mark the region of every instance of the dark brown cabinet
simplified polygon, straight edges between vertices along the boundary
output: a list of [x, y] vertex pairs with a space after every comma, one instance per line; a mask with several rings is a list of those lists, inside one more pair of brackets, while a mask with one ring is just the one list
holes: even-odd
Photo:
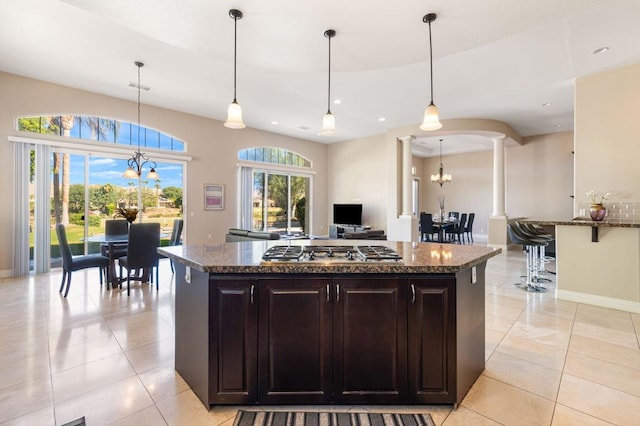
[[257, 328], [257, 279], [219, 279], [213, 288], [210, 315], [211, 333], [209, 354], [213, 368], [210, 372], [211, 376], [211, 387], [210, 392], [212, 401], [221, 404], [248, 404], [256, 401], [257, 360], [258, 333]]
[[452, 279], [434, 277], [429, 279], [409, 279], [410, 298], [408, 308], [409, 352], [408, 357], [409, 393], [411, 402], [422, 403], [443, 403], [450, 402], [455, 383], [455, 363], [449, 359], [455, 348], [454, 309], [450, 309], [450, 298], [449, 283]]
[[185, 268], [182, 264], [175, 272], [179, 279], [176, 291], [176, 368], [205, 405], [226, 404], [383, 404], [404, 403], [427, 404], [437, 403], [458, 404], [484, 368], [484, 264], [480, 264], [477, 273], [469, 269], [453, 274], [358, 275], [354, 274], [312, 275], [299, 274], [249, 275], [208, 274], [191, 270], [191, 282], [184, 282]]
[[397, 278], [379, 278], [363, 277], [335, 279], [333, 285], [336, 292], [333, 317], [334, 349], [333, 353], [334, 369], [334, 403], [386, 403], [403, 402], [406, 398], [406, 286]]
[[331, 386], [332, 363], [331, 357], [332, 339], [332, 306], [329, 299], [330, 278], [309, 278], [281, 279], [261, 279], [259, 295], [259, 359], [258, 400], [262, 403], [327, 403], [331, 401]]

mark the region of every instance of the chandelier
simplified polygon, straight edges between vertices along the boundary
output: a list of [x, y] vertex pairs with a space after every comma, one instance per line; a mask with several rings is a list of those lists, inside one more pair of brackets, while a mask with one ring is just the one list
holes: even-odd
[[147, 175], [147, 179], [155, 180], [160, 178], [159, 177], [155, 170], [157, 164], [140, 151], [140, 119], [141, 97], [140, 68], [145, 64], [136, 60], [135, 64], [138, 69], [138, 76], [137, 87], [138, 91], [137, 104], [137, 143], [138, 149], [135, 151], [133, 156], [127, 161], [128, 165], [127, 169], [123, 174], [123, 178], [134, 179], [140, 179], [142, 174], [143, 167], [148, 163], [151, 167], [150, 171]]
[[445, 174], [443, 171], [442, 154], [442, 143], [443, 139], [440, 139], [440, 165], [438, 174], [434, 175], [431, 175], [431, 182], [434, 183], [438, 183], [441, 187], [444, 183], [451, 182], [453, 177], [449, 174]]

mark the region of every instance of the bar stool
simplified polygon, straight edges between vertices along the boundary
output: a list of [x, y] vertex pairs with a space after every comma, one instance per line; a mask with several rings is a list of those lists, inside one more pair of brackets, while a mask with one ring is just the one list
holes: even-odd
[[[526, 262], [526, 275], [524, 276], [525, 280], [523, 288], [525, 291], [536, 292], [541, 292], [547, 289], [539, 284], [538, 265], [538, 247], [548, 245], [546, 240], [539, 239], [528, 236], [519, 232], [515, 222], [507, 224], [507, 233], [512, 243], [524, 246], [527, 255]], [[522, 285], [519, 283], [515, 285]]]
[[[553, 235], [549, 233], [545, 232], [543, 228], [534, 224], [526, 222], [520, 223], [528, 233], [533, 235], [538, 238], [546, 239], [548, 243], [552, 243], [555, 239]], [[539, 274], [549, 273], [555, 275], [557, 272], [547, 270], [545, 265], [550, 262], [555, 261], [555, 257], [546, 256], [545, 250], [545, 246], [540, 247], [540, 257]]]
[[541, 276], [547, 272], [545, 264], [548, 260], [545, 254], [545, 248], [554, 239], [552, 235], [544, 232], [541, 228], [534, 227], [533, 224], [518, 222], [513, 222], [516, 227], [516, 231], [530, 239], [536, 239], [546, 241], [547, 245], [541, 245], [537, 247], [536, 266], [537, 275], [533, 278], [539, 282], [551, 282], [552, 280]]

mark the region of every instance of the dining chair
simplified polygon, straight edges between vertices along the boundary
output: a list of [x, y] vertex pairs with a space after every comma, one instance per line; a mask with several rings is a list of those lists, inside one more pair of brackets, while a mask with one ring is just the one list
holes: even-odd
[[[105, 236], [106, 238], [117, 235], [128, 235], [129, 221], [122, 219], [110, 219], [105, 221]], [[127, 255], [127, 243], [101, 243], [101, 254], [104, 256], [110, 257], [113, 261]], [[122, 270], [120, 270], [120, 275], [122, 275]], [[110, 247], [112, 252], [110, 254]]]
[[[169, 241], [168, 246], [174, 246], [181, 245], [181, 236], [183, 228], [183, 223], [184, 223], [183, 219], [174, 219], [171, 235]], [[170, 258], [170, 264], [172, 273], [175, 272], [173, 262]], [[160, 259], [167, 258], [166, 256], [158, 254]]]
[[464, 244], [464, 229], [466, 225], [467, 219], [467, 214], [463, 212], [460, 216], [458, 223], [455, 225], [453, 230], [454, 232], [453, 238], [460, 244]]
[[102, 286], [103, 280], [103, 274], [107, 269], [109, 265], [109, 258], [98, 254], [73, 256], [67, 238], [65, 225], [60, 223], [56, 225], [56, 232], [62, 257], [63, 273], [59, 292], [62, 292], [66, 281], [66, 289], [63, 297], [67, 297], [69, 291], [71, 280], [71, 276], [73, 271], [95, 267], [100, 268], [100, 283]]
[[421, 212], [420, 215], [420, 219], [419, 223], [420, 227], [420, 232], [421, 236], [420, 239], [422, 242], [433, 241], [433, 235], [436, 233], [433, 224], [433, 219], [431, 213]]
[[460, 213], [455, 211], [454, 211], [447, 213], [446, 218], [448, 220], [455, 220], [455, 223], [453, 225], [449, 226], [445, 229], [445, 233], [448, 240], [452, 240], [455, 239], [456, 231], [456, 227], [458, 226], [460, 217]]
[[[146, 282], [152, 277], [154, 267], [156, 275], [155, 281], [156, 289], [158, 289], [159, 280], [158, 263], [159, 258], [157, 251], [160, 240], [160, 223], [132, 223], [129, 228], [129, 234], [127, 255], [119, 259], [119, 264], [126, 270], [127, 288], [127, 295], [130, 295], [130, 280]], [[140, 269], [140, 274], [133, 274]]]
[[475, 213], [471, 212], [473, 213], [469, 213], [467, 224], [465, 225], [464, 232], [467, 236], [467, 241], [469, 241], [473, 244], [473, 224], [475, 216]]

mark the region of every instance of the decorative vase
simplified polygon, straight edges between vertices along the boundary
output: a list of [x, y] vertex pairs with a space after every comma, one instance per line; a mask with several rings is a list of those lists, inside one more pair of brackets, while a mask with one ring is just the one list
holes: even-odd
[[589, 212], [590, 216], [593, 221], [603, 221], [606, 214], [606, 207], [602, 204], [597, 203], [599, 204], [591, 204]]

